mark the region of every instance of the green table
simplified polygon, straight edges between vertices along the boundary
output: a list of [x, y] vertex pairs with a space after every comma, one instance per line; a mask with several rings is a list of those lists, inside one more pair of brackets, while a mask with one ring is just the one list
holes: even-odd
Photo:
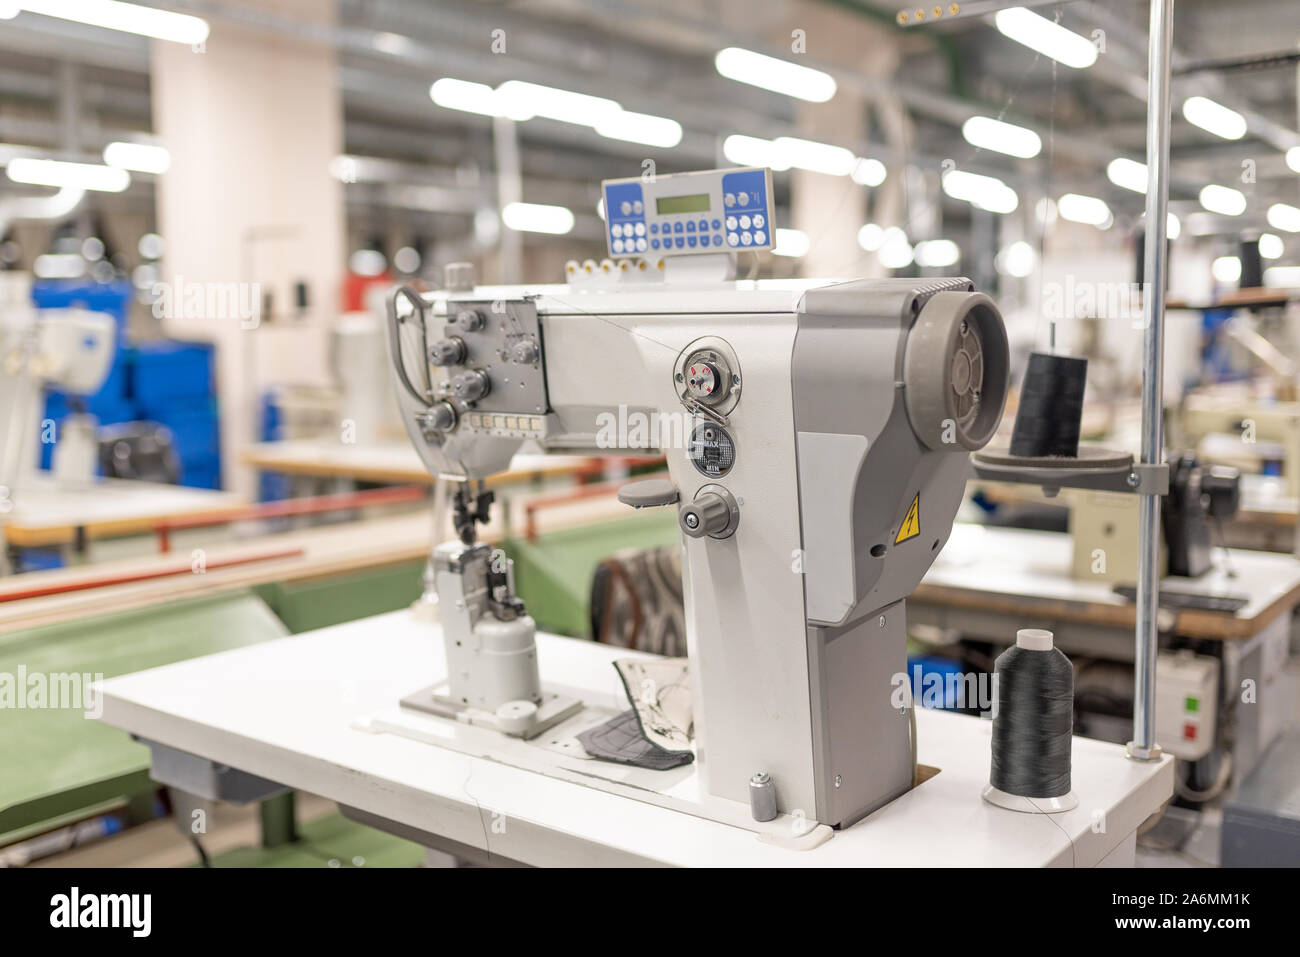
[[[111, 677], [284, 636], [288, 631], [256, 595], [243, 591], [0, 635], [0, 676], [36, 675], [69, 674]], [[89, 719], [80, 707], [30, 708], [0, 707], [0, 845], [22, 837], [25, 829], [42, 829], [54, 818], [119, 798], [152, 791], [156, 786], [148, 779], [149, 750], [113, 728]]]

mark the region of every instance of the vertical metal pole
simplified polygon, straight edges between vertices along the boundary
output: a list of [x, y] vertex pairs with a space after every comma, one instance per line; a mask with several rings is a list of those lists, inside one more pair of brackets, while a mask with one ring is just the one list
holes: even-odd
[[[499, 213], [512, 203], [522, 202], [522, 173], [516, 122], [506, 117], [496, 117], [493, 122], [493, 137], [497, 179]], [[508, 228], [502, 223], [500, 227], [499, 251], [500, 259], [500, 283], [511, 284], [522, 282], [522, 260], [523, 250], [521, 234]]]
[[[1169, 147], [1171, 107], [1170, 90], [1173, 0], [1151, 0], [1148, 67], [1147, 169], [1144, 314], [1141, 463], [1155, 466], [1163, 461], [1163, 424], [1162, 420], [1164, 307], [1167, 261], [1167, 214]], [[1139, 554], [1135, 647], [1134, 737], [1128, 748], [1130, 757], [1145, 761], [1160, 756], [1155, 740], [1155, 712], [1161, 496], [1144, 492], [1140, 495]]]

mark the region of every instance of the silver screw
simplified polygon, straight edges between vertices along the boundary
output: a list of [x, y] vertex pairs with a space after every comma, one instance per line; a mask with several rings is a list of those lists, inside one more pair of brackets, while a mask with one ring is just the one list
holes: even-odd
[[1140, 482], [1140, 476], [1135, 472], [1131, 472], [1127, 477], [1127, 484], [1131, 487], [1135, 488], [1139, 486]]
[[842, 781], [841, 775], [836, 774], [834, 781], [834, 787], [838, 789], [841, 787]]
[[881, 615], [878, 620], [878, 626], [882, 629], [886, 627], [887, 620], [885, 615]]

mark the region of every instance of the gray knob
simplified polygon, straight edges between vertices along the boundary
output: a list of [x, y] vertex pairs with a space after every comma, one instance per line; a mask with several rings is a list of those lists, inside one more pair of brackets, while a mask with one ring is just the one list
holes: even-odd
[[490, 388], [490, 381], [486, 373], [481, 370], [469, 370], [454, 377], [451, 382], [452, 389], [456, 396], [463, 401], [472, 402], [482, 398], [487, 394]]
[[469, 262], [448, 263], [444, 271], [444, 286], [447, 291], [472, 291], [476, 281], [474, 264]]
[[486, 321], [482, 312], [477, 309], [467, 308], [459, 311], [455, 316], [454, 325], [463, 332], [474, 332], [482, 329]]
[[511, 350], [511, 356], [514, 362], [521, 364], [532, 364], [538, 360], [538, 348], [536, 342], [531, 339], [524, 339], [515, 343]]
[[437, 403], [424, 413], [423, 424], [432, 431], [445, 432], [452, 430], [455, 426], [457, 421], [457, 414], [455, 408], [446, 401]]
[[429, 360], [434, 366], [442, 367], [460, 364], [466, 357], [467, 351], [464, 341], [457, 337], [450, 337], [433, 343], [429, 348]]
[[729, 533], [732, 522], [732, 511], [727, 501], [717, 492], [704, 492], [696, 496], [694, 501], [681, 507], [679, 511], [679, 524], [684, 533], [692, 537], [724, 537]]

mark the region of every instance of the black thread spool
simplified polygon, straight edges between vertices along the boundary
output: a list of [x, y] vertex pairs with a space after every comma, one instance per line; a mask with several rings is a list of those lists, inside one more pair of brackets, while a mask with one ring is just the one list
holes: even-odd
[[1011, 456], [1077, 458], [1087, 370], [1087, 359], [1031, 352], [1021, 391], [1010, 447]]
[[1071, 790], [1071, 757], [1073, 701], [1073, 669], [1067, 657], [1054, 647], [1052, 632], [1040, 629], [1020, 629], [1015, 645], [998, 657], [995, 663], [997, 694], [993, 721], [990, 781], [982, 796], [991, 803], [1014, 810], [1038, 813], [1051, 813], [1073, 809], [1079, 803]]

